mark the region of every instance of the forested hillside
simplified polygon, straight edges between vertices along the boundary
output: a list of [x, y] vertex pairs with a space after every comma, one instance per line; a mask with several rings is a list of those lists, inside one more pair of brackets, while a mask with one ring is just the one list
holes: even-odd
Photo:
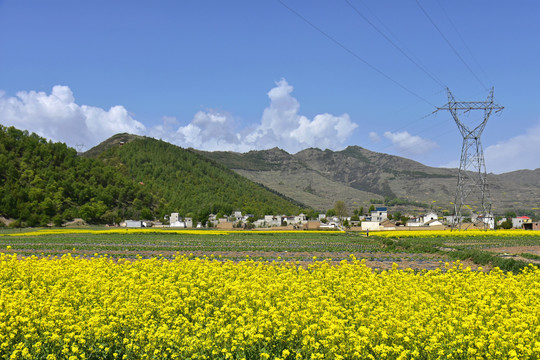
[[54, 143], [38, 136], [12, 127], [0, 126], [0, 209], [0, 216], [16, 220], [14, 226], [45, 226], [52, 223], [59, 225], [74, 218], [80, 217], [90, 223], [116, 223], [124, 219], [162, 219], [165, 214], [176, 212], [204, 222], [210, 213], [230, 214], [234, 209], [258, 215], [269, 213], [297, 214], [300, 210], [300, 204], [293, 202], [274, 192], [248, 180], [219, 164], [192, 152], [159, 140], [122, 134], [117, 135], [84, 156], [78, 156], [75, 150], [62, 143]]
[[[219, 213], [230, 214], [234, 209], [257, 215], [282, 213], [287, 214], [297, 214], [300, 210], [300, 204], [295, 204], [282, 196], [248, 180], [223, 166], [196, 153], [159, 140], [148, 138], [132, 137], [127, 141], [112, 147], [104, 144], [97, 145], [106, 150], [98, 156], [104, 163], [126, 171], [138, 183], [152, 193], [158, 194], [164, 201], [164, 207], [160, 209], [160, 213], [178, 212], [183, 215], [203, 220], [211, 213]], [[128, 139], [125, 134], [119, 134], [106, 141], [106, 143], [117, 143], [116, 138]], [[93, 156], [98, 155], [92, 151]]]
[[44, 226], [52, 222], [58, 225], [79, 216], [90, 223], [110, 223], [119, 221], [122, 217], [153, 217], [159, 204], [154, 195], [129, 177], [125, 171], [95, 159], [79, 157], [75, 150], [62, 143], [53, 143], [33, 134], [10, 127], [0, 126], [0, 216], [18, 220], [14, 225]]

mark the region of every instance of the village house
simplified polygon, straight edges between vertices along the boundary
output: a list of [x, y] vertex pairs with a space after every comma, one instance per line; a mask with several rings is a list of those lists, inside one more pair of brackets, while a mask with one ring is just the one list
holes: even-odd
[[475, 223], [479, 223], [484, 224], [481, 226], [487, 226], [488, 229], [494, 229], [495, 227], [495, 220], [493, 215], [492, 214], [488, 214], [485, 216], [480, 216], [476, 214], [473, 214], [472, 218], [472, 222]]
[[425, 214], [412, 219], [406, 223], [406, 226], [411, 227], [432, 226], [440, 226], [444, 224], [442, 222], [438, 220], [438, 215], [434, 212], [429, 212]]
[[523, 225], [528, 223], [532, 223], [532, 219], [527, 216], [518, 216], [520, 217], [512, 218], [512, 227], [516, 229], [520, 229], [523, 228]]
[[301, 225], [307, 223], [307, 216], [305, 214], [301, 213], [293, 218], [294, 224], [299, 225]]
[[371, 211], [370, 217], [369, 221], [373, 221], [380, 222], [387, 220], [388, 218], [387, 208], [385, 207], [377, 207], [375, 210]]
[[193, 227], [193, 223], [192, 218], [186, 217], [187, 218], [183, 218], [178, 214], [180, 213], [171, 213], [170, 217], [169, 218], [170, 227], [185, 228], [191, 228]]
[[138, 220], [124, 220], [126, 221], [120, 224], [121, 227], [132, 228], [141, 228], [142, 226], [142, 221]]

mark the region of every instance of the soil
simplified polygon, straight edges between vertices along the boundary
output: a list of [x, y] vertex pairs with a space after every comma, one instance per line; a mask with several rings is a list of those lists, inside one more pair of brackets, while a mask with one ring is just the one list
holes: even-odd
[[537, 265], [540, 265], [540, 260], [530, 259], [521, 256], [519, 255], [523, 253], [527, 253], [540, 256], [540, 246], [514, 246], [510, 247], [503, 247], [487, 249], [487, 251], [499, 253], [501, 257], [510, 258], [514, 258], [515, 260], [519, 260], [523, 261]]
[[[40, 256], [59, 256], [69, 253], [73, 256], [91, 257], [97, 254], [102, 255], [106, 254], [114, 258], [134, 258], [138, 255], [144, 258], [160, 256], [168, 258], [178, 254], [193, 258], [197, 257], [201, 258], [206, 257], [226, 260], [239, 261], [248, 259], [270, 261], [293, 261], [301, 265], [306, 266], [316, 261], [326, 260], [332, 265], [336, 265], [343, 260], [350, 260], [351, 253], [347, 252], [282, 252], [260, 251], [219, 251], [207, 252], [201, 251], [181, 252], [173, 251], [129, 250], [108, 250], [102, 253], [94, 250], [56, 250], [48, 249], [40, 251]], [[391, 269], [395, 262], [399, 269], [412, 269], [416, 271], [427, 270], [433, 270], [438, 268], [445, 269], [445, 263], [451, 262], [443, 256], [435, 254], [372, 252], [368, 253], [353, 253], [356, 259], [365, 259], [367, 266], [374, 269], [385, 270]], [[36, 249], [17, 249], [16, 253], [22, 256], [36, 255]], [[469, 267], [473, 270], [478, 270], [479, 265], [475, 264], [471, 261], [462, 261], [463, 268]], [[490, 266], [482, 266], [482, 271], [490, 271]], [[15, 252], [9, 250], [5, 253]]]

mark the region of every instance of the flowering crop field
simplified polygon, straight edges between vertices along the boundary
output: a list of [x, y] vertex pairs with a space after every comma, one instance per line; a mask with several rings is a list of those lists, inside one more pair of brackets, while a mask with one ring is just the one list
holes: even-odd
[[0, 357], [8, 359], [351, 359], [538, 359], [540, 352], [540, 270], [530, 265], [518, 274], [506, 273], [496, 269], [488, 273], [466, 269], [458, 262], [436, 270], [418, 272], [393, 268], [387, 271], [375, 271], [353, 257], [334, 265], [322, 260], [301, 266], [297, 262], [235, 261], [183, 257], [124, 260], [101, 256], [24, 257], [1, 253], [0, 258]]
[[[540, 232], [513, 231], [509, 232], [435, 232], [417, 231], [377, 233], [367, 237], [363, 234], [338, 232], [247, 232], [102, 229], [46, 229], [33, 231], [9, 230], [0, 232], [0, 246], [5, 250], [0, 255], [0, 358], [20, 359], [161, 359], [165, 358], [236, 359], [540, 359], [540, 269], [514, 261], [508, 273], [493, 267], [493, 261], [502, 259], [490, 255], [484, 262], [490, 263], [491, 271], [466, 267], [450, 255], [485, 256], [491, 248], [528, 247], [535, 250], [540, 244]], [[402, 267], [411, 263], [418, 265], [414, 270]]]

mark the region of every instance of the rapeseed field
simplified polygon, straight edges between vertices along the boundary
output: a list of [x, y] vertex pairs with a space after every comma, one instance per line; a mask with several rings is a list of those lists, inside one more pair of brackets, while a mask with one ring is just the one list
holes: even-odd
[[488, 273], [471, 271], [457, 262], [435, 270], [417, 272], [395, 268], [388, 271], [375, 271], [353, 257], [336, 265], [321, 261], [302, 266], [293, 262], [220, 261], [210, 258], [190, 259], [185, 257], [120, 260], [102, 256], [80, 258], [67, 255], [57, 258], [20, 257], [0, 253], [0, 357], [7, 359], [349, 359], [538, 359], [540, 351], [540, 270], [530, 265], [518, 274], [506, 273], [496, 269]]

